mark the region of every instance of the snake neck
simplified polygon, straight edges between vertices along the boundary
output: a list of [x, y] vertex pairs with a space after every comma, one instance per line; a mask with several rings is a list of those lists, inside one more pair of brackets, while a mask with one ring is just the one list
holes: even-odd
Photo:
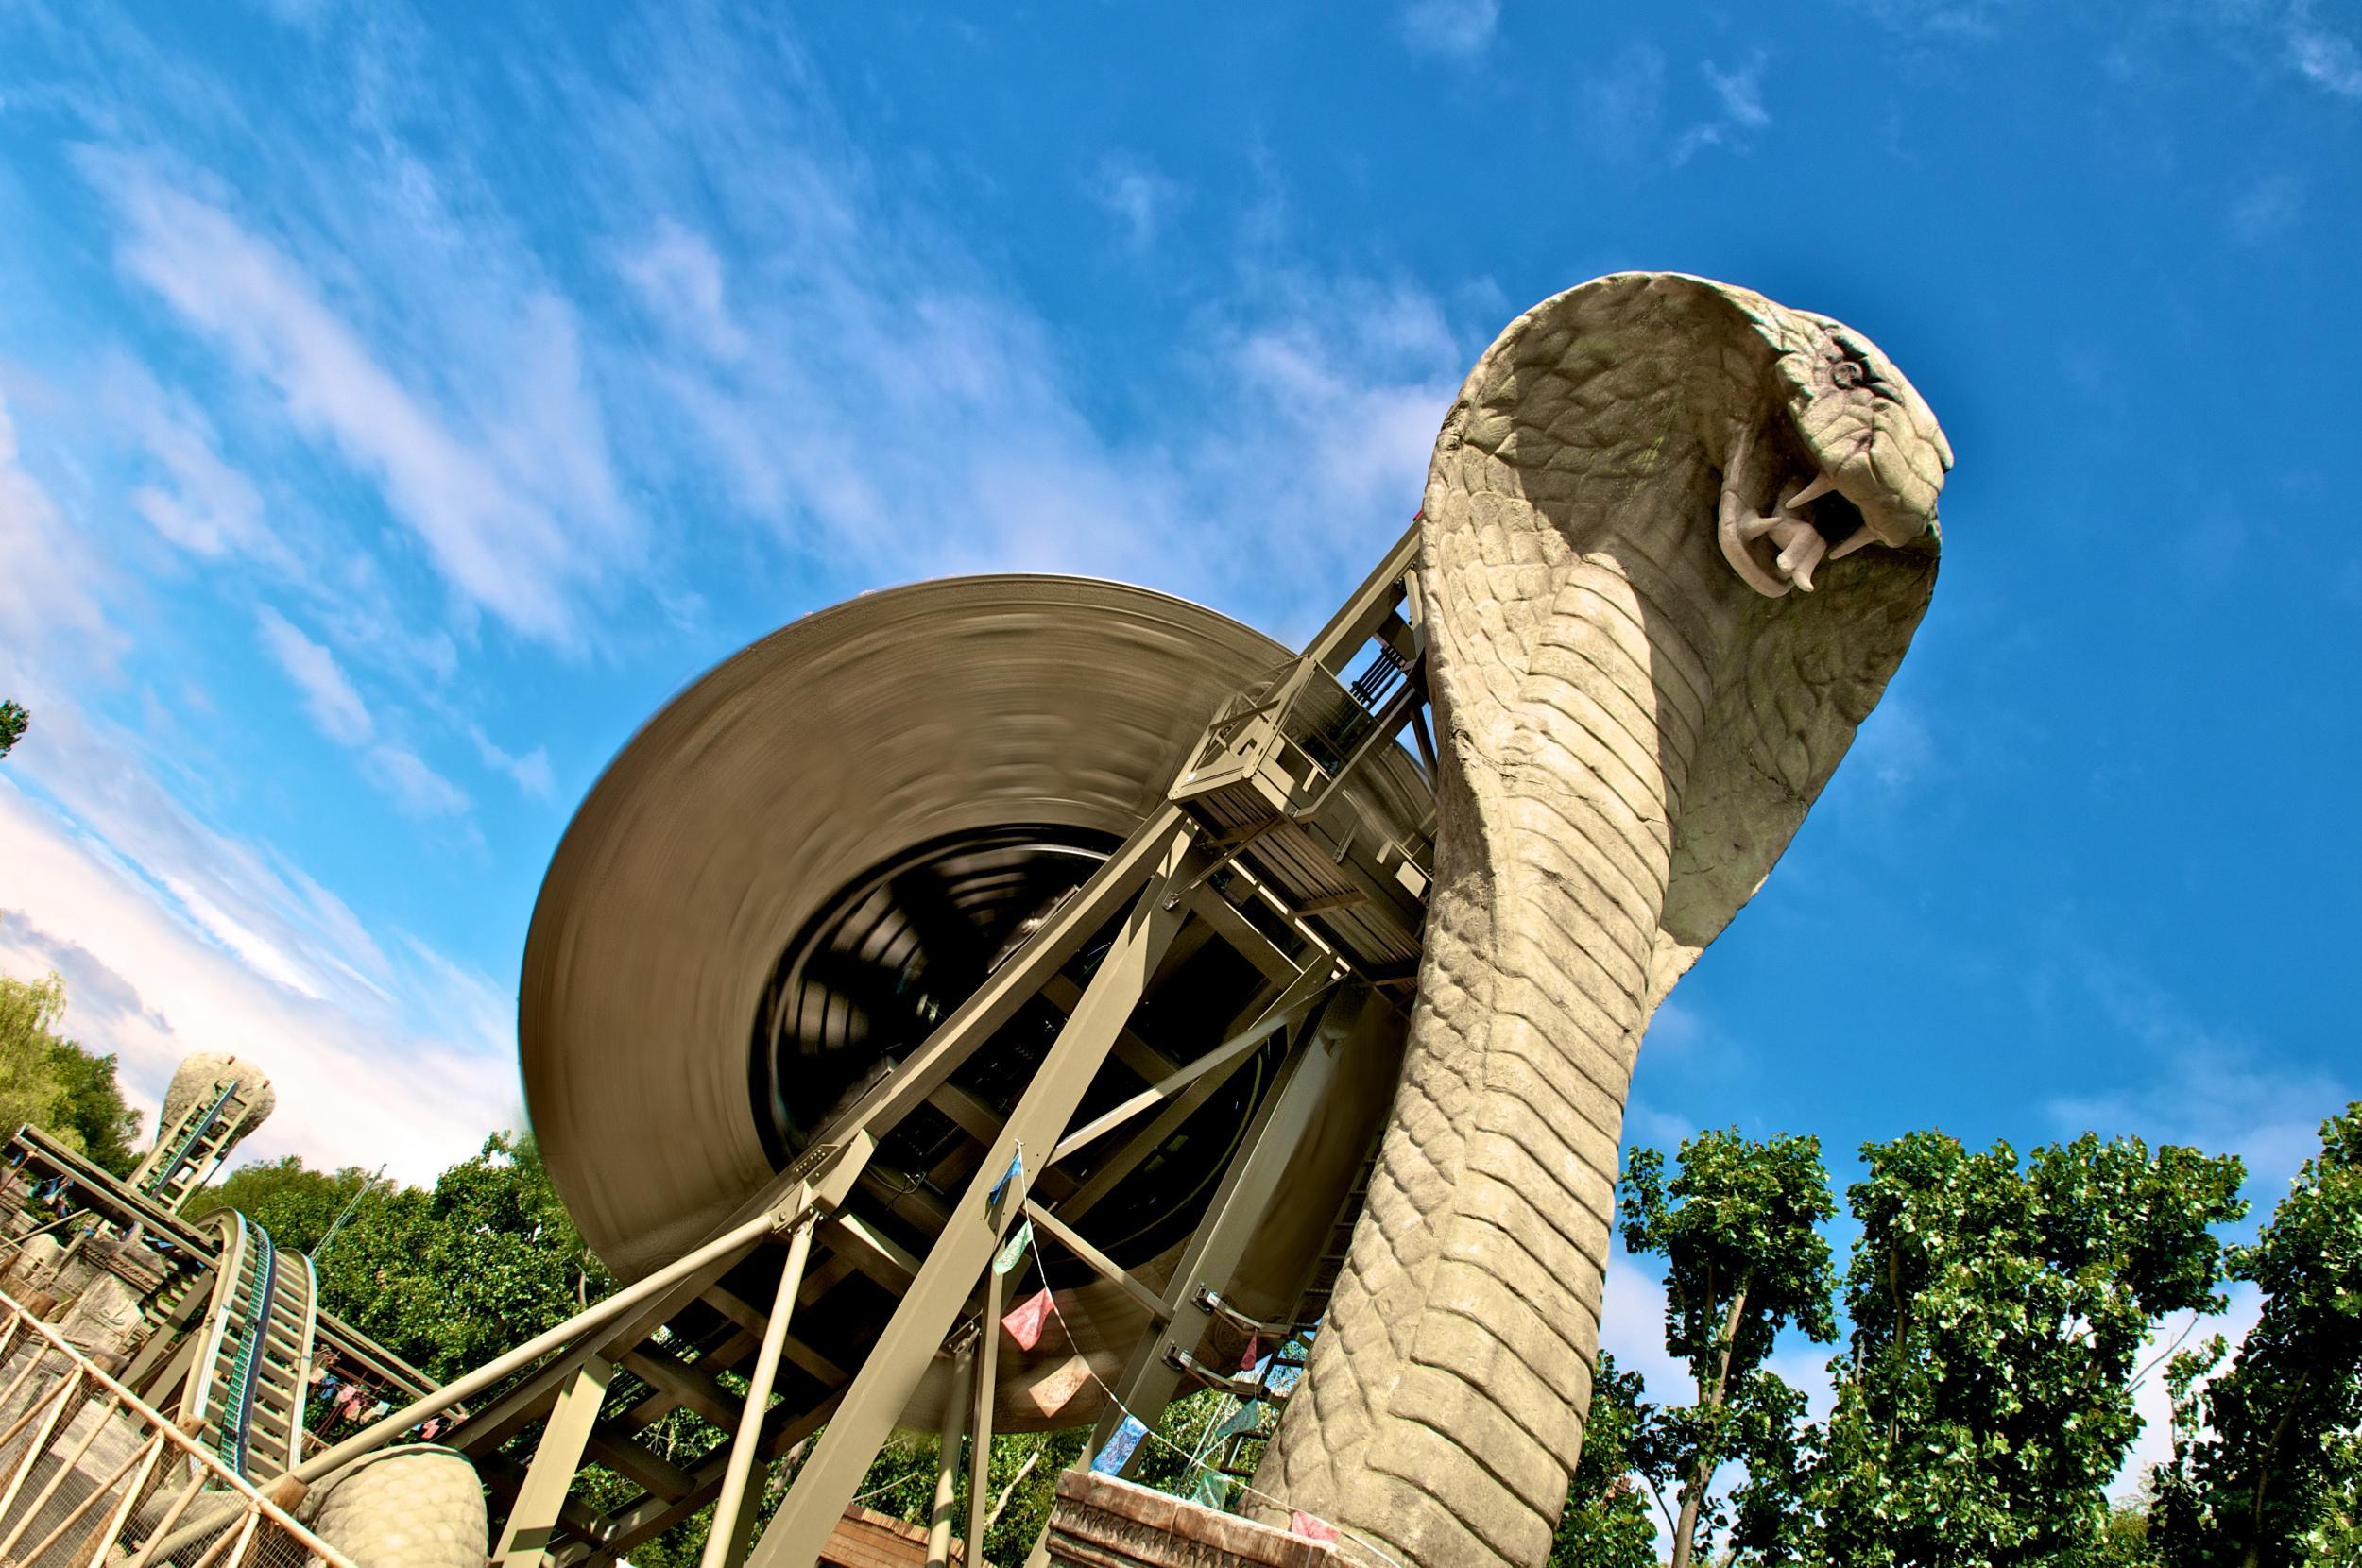
[[1513, 540], [1477, 529], [1431, 534], [1424, 568], [1438, 723], [1448, 741], [1439, 784], [1438, 875], [1403, 1081], [1363, 1225], [1269, 1469], [1272, 1491], [1346, 1525], [1405, 1562], [1541, 1561], [1580, 1446], [1610, 1235], [1624, 1094], [1655, 994], [1651, 976], [1680, 815], [1716, 683], [1737, 640], [1745, 609], [1711, 540], [1714, 476], [1693, 461], [1643, 484], [1618, 483], [1555, 506], [1555, 525]]

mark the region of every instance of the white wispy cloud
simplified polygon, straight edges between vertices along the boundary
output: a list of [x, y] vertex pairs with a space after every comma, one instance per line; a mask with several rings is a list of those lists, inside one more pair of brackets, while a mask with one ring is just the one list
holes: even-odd
[[1896, 28], [1925, 32], [1932, 36], [1980, 41], [1995, 38], [2020, 0], [1857, 0], [1857, 7], [1881, 22]]
[[361, 746], [376, 733], [373, 716], [329, 650], [311, 639], [273, 610], [265, 606], [257, 612], [264, 644], [281, 669], [299, 689], [308, 714], [323, 735], [343, 746]]
[[510, 777], [524, 794], [539, 801], [552, 799], [555, 793], [555, 779], [546, 748], [539, 745], [522, 756], [512, 755], [495, 743], [480, 726], [471, 726], [470, 735], [485, 766]]
[[[849, 147], [792, 39], [697, 21], [651, 37], [629, 92], [586, 98], [576, 111], [608, 174], [596, 194], [603, 230], [644, 236], [625, 252], [713, 253], [767, 286], [728, 300], [748, 352], [721, 366], [680, 331], [661, 332], [630, 380], [660, 395], [643, 417], [682, 439], [650, 444], [655, 480], [715, 488], [765, 533], [854, 584], [974, 570], [1070, 570], [1138, 580], [1215, 600], [1265, 599], [1274, 571], [1246, 570], [1257, 550], [1361, 559], [1415, 508], [1427, 453], [1465, 355], [1416, 291], [1258, 268], [1249, 298], [1208, 309], [1190, 324], [1172, 369], [1157, 365], [1160, 419], [1151, 431], [1111, 435], [1053, 322]], [[710, 211], [683, 211], [682, 191], [712, 192]], [[1274, 514], [1305, 520], [1275, 534]]]
[[1771, 116], [1763, 105], [1761, 84], [1767, 60], [1760, 50], [1744, 64], [1727, 73], [1709, 60], [1702, 62], [1701, 68], [1720, 102], [1724, 115], [1737, 126], [1753, 128], [1770, 125]]
[[1409, 0], [1397, 13], [1397, 28], [1406, 44], [1414, 52], [1465, 60], [1481, 55], [1491, 44], [1498, 26], [1499, 0]]
[[723, 262], [706, 239], [670, 219], [661, 220], [646, 243], [624, 256], [620, 267], [656, 320], [714, 360], [727, 363], [744, 357], [748, 340], [728, 308]]
[[364, 759], [364, 772], [385, 790], [401, 810], [413, 817], [445, 817], [465, 815], [472, 804], [467, 793], [429, 765], [409, 747], [391, 741], [382, 741], [369, 747]]
[[98, 595], [111, 574], [87, 533], [69, 526], [46, 490], [21, 463], [16, 427], [5, 400], [0, 401], [0, 671], [24, 696], [43, 684], [38, 667], [44, 657], [65, 647], [85, 678], [110, 668], [125, 643], [104, 614]]
[[2304, 190], [2302, 181], [2284, 172], [2261, 178], [2247, 185], [2231, 203], [2227, 218], [2233, 237], [2244, 245], [2258, 246], [2283, 237], [2296, 225], [2303, 211]]
[[[449, 961], [428, 962], [407, 942], [397, 963], [342, 900], [266, 846], [219, 833], [188, 810], [138, 739], [86, 708], [95, 650], [123, 643], [102, 596], [117, 583], [18, 453], [8, 412], [0, 407], [0, 680], [35, 710], [35, 725], [0, 777], [0, 970], [18, 977], [58, 968], [72, 986], [66, 1028], [93, 1049], [116, 1054], [128, 1096], [149, 1110], [180, 1056], [193, 1049], [231, 1049], [264, 1062], [279, 1085], [283, 1108], [255, 1142], [253, 1153], [297, 1152], [317, 1163], [384, 1160], [417, 1180], [467, 1152], [515, 1099], [509, 1055], [487, 1053], [479, 1031], [456, 1040], [415, 1026], [451, 988]], [[351, 731], [362, 716], [298, 633], [285, 646], [317, 686], [331, 721]]]
[[1181, 200], [1182, 191], [1177, 183], [1138, 159], [1128, 155], [1112, 153], [1102, 159], [1088, 190], [1093, 199], [1117, 220], [1125, 244], [1134, 251], [1144, 253], [1153, 247], [1168, 217]]
[[[416, 817], [459, 816], [471, 806], [467, 794], [423, 760], [410, 745], [382, 735], [376, 718], [345, 673], [333, 653], [266, 606], [257, 611], [263, 642], [276, 663], [298, 689], [307, 714], [326, 739], [361, 753], [362, 771], [407, 814]], [[500, 753], [500, 765], [522, 780], [529, 775], [516, 773], [523, 764]], [[547, 775], [545, 757], [539, 773]], [[488, 747], [478, 733], [478, 745]]]
[[124, 268], [279, 396], [290, 419], [381, 484], [390, 510], [414, 531], [441, 572], [461, 593], [524, 635], [563, 643], [577, 638], [575, 592], [601, 577], [623, 529], [606, 469], [601, 418], [582, 390], [579, 343], [572, 311], [545, 293], [522, 300], [516, 329], [534, 348], [509, 366], [506, 405], [479, 439], [462, 439], [429, 399], [388, 369], [294, 259], [224, 209], [130, 154], [93, 150], [81, 159], [85, 171], [112, 203], [124, 231], [117, 257]]
[[145, 449], [157, 471], [130, 491], [131, 506], [162, 536], [179, 548], [206, 558], [248, 553], [284, 562], [285, 558], [267, 525], [262, 496], [249, 477], [220, 455], [220, 435], [201, 408], [188, 395], [165, 389], [143, 364], [121, 352], [110, 357], [106, 407]]
[[1926, 775], [1937, 758], [1934, 735], [1920, 706], [1908, 697], [1890, 691], [1860, 726], [1847, 762], [1852, 772], [1866, 774], [1887, 792], [1902, 792]]
[[1614, 158], [1634, 160], [1656, 145], [1664, 115], [1666, 57], [1658, 47], [1635, 40], [1594, 70], [1580, 73], [1575, 86], [1576, 100], [1586, 139], [1599, 150]]
[[2080, 981], [2108, 1021], [2142, 1046], [2146, 1056], [2139, 1075], [2104, 1088], [2058, 1094], [2045, 1100], [2045, 1111], [2062, 1133], [2135, 1133], [2149, 1141], [2188, 1144], [2209, 1153], [2237, 1153], [2247, 1165], [2247, 1195], [2260, 1212], [2270, 1207], [2302, 1161], [2318, 1150], [2319, 1123], [2362, 1092], [2362, 1084], [2270, 1057], [2235, 1031], [2199, 1020], [2171, 992], [2119, 963], [2086, 956]]
[[2362, 98], [2362, 51], [2351, 38], [2314, 22], [2309, 5], [2294, 6], [2286, 35], [2290, 61], [2303, 77], [2344, 98]]
[[[481, 1037], [438, 1038], [413, 1033], [387, 998], [334, 968], [323, 970], [214, 909], [210, 927], [197, 917], [203, 896], [180, 878], [185, 914], [179, 916], [102, 841], [28, 799], [12, 784], [0, 779], [0, 861], [10, 867], [0, 923], [0, 970], [21, 976], [57, 967], [69, 976], [66, 1031], [91, 1048], [115, 1054], [129, 1097], [151, 1115], [174, 1065], [193, 1049], [229, 1049], [261, 1063], [278, 1086], [281, 1109], [243, 1154], [266, 1158], [292, 1151], [319, 1166], [388, 1163], [406, 1180], [422, 1181], [470, 1151], [515, 1101], [513, 1060], [484, 1048]], [[395, 988], [426, 991], [442, 971], [424, 967], [414, 980], [388, 972]], [[381, 966], [383, 955], [354, 953], [356, 963]]]
[[1669, 161], [1678, 167], [1707, 147], [1735, 145], [1751, 133], [1768, 127], [1772, 121], [1762, 98], [1762, 82], [1768, 57], [1758, 50], [1744, 63], [1727, 72], [1712, 60], [1702, 61], [1700, 68], [1715, 99], [1717, 113], [1687, 128], [1674, 141]]

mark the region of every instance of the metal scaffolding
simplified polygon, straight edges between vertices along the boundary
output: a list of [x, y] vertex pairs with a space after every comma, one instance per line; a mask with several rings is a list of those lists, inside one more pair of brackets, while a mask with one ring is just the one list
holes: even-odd
[[[1005, 1274], [991, 1266], [1020, 1224], [1047, 1242], [1062, 1294], [1095, 1290], [1111, 1324], [1105, 1346], [1075, 1346], [1091, 1384], [1069, 1409], [1096, 1414], [1103, 1440], [1127, 1412], [1151, 1423], [1185, 1387], [1219, 1382], [1209, 1347], [1253, 1330], [1281, 1339], [1319, 1318], [1361, 1194], [1400, 1060], [1432, 861], [1432, 744], [1412, 561], [1416, 530], [1406, 535], [1295, 661], [1250, 681], [1210, 721], [1165, 800], [924, 1039], [829, 1120], [762, 1193], [707, 1240], [565, 1323], [308, 1460], [294, 1474], [314, 1480], [435, 1415], [471, 1406], [448, 1439], [479, 1466], [498, 1522], [494, 1561], [515, 1568], [618, 1557], [710, 1506], [704, 1568], [803, 1568], [815, 1560], [889, 1432], [922, 1409], [945, 1436], [933, 1544], [938, 1562], [963, 1522], [968, 1562], [979, 1561], [986, 1492], [982, 1474], [996, 1425]], [[1088, 1239], [1090, 1211], [1250, 1062], [1265, 1074], [1244, 1125], [1205, 1177], [1210, 1197], [1177, 1246], [1127, 1267]], [[1182, 1050], [1137, 1027], [1172, 998], [1187, 959], [1224, 947], [1252, 979], [1245, 1003]], [[954, 1077], [1023, 1012], [1047, 1008], [1055, 1029], [1004, 1113], [961, 1089]], [[950, 1119], [963, 1138], [921, 1181], [891, 1171], [880, 1151], [922, 1106]], [[803, 1444], [786, 1498], [757, 1539], [759, 1476]], [[1264, 1311], [1249, 1320], [1227, 1299], [1251, 1251], [1258, 1260]], [[693, 1412], [707, 1443], [687, 1453], [654, 1430], [676, 1410]], [[950, 1518], [961, 1435], [974, 1457], [967, 1520]], [[589, 1466], [606, 1474], [596, 1504], [576, 1477]]]

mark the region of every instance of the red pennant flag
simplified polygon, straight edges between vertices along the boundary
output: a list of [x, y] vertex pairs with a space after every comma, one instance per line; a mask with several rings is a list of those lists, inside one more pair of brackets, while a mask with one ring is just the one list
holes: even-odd
[[1259, 1336], [1250, 1336], [1241, 1365], [1241, 1371], [1253, 1372], [1261, 1358]]
[[1001, 1325], [1021, 1349], [1032, 1350], [1040, 1339], [1052, 1306], [1051, 1293], [1046, 1287], [1021, 1303], [1001, 1319]]
[[1290, 1532], [1314, 1542], [1335, 1543], [1340, 1537], [1336, 1527], [1324, 1521], [1298, 1510], [1292, 1510]]

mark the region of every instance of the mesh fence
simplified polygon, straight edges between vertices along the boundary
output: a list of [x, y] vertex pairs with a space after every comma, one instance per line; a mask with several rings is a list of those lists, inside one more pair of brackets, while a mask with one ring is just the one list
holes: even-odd
[[180, 1430], [115, 1382], [6, 1295], [0, 1295], [0, 1564], [52, 1568], [351, 1568], [351, 1563]]

